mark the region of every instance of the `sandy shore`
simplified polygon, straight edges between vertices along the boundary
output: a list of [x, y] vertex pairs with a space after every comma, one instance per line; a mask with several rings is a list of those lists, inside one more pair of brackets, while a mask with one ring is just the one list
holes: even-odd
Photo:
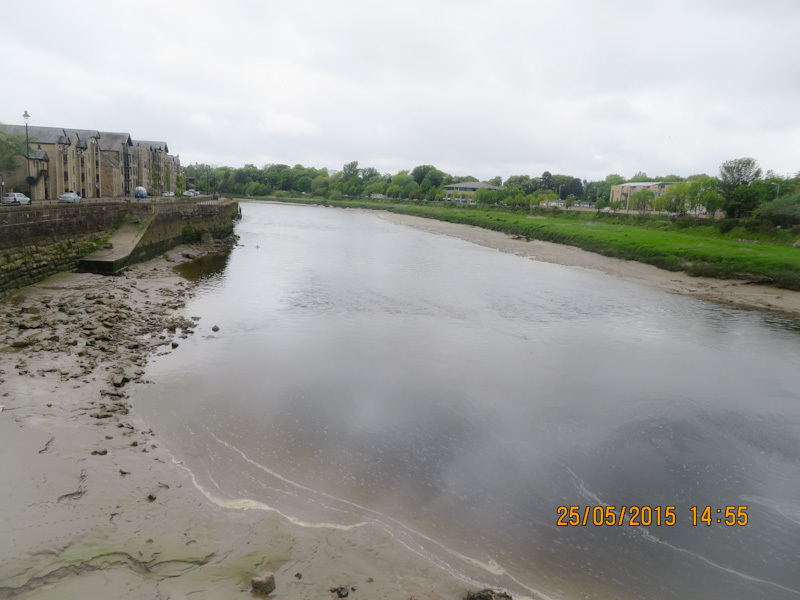
[[267, 510], [234, 508], [213, 503], [194, 486], [189, 471], [174, 463], [153, 423], [142, 423], [128, 402], [136, 386], [147, 385], [144, 366], [151, 355], [173, 351], [185, 336], [225, 335], [199, 316], [185, 315], [182, 309], [193, 288], [171, 270], [186, 252], [199, 253], [197, 248], [173, 250], [168, 257], [135, 266], [119, 277], [67, 273], [9, 295], [0, 302], [0, 334], [5, 341], [0, 360], [0, 483], [0, 598], [118, 598], [251, 598], [251, 577], [274, 571], [277, 583], [274, 598], [383, 598], [401, 600], [412, 598], [458, 599], [475, 586], [450, 575], [405, 548], [380, 528], [369, 524], [348, 530], [300, 527]]
[[686, 274], [667, 271], [647, 264], [607, 257], [570, 246], [535, 240], [528, 241], [499, 232], [472, 226], [386, 212], [378, 212], [380, 217], [393, 222], [434, 233], [447, 235], [510, 253], [546, 262], [594, 270], [612, 276], [635, 281], [669, 292], [742, 307], [771, 310], [800, 316], [800, 292], [760, 285], [734, 280], [723, 280], [690, 276]]

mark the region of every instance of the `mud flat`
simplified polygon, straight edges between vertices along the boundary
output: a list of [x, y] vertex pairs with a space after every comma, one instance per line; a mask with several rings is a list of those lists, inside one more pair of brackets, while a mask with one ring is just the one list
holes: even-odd
[[701, 277], [693, 277], [683, 273], [667, 271], [647, 264], [604, 256], [571, 246], [536, 240], [529, 241], [500, 232], [473, 226], [381, 211], [377, 213], [382, 219], [434, 233], [447, 235], [510, 253], [546, 262], [600, 271], [608, 275], [638, 282], [664, 291], [747, 308], [763, 309], [800, 316], [800, 292], [734, 280], [725, 280]]
[[345, 529], [333, 527], [301, 527], [268, 510], [217, 504], [196, 489], [190, 472], [174, 462], [155, 424], [141, 421], [130, 401], [135, 386], [147, 385], [145, 363], [156, 354], [174, 351], [185, 337], [221, 335], [199, 315], [185, 315], [184, 307], [194, 288], [172, 271], [175, 264], [224, 247], [178, 247], [163, 258], [137, 265], [116, 277], [67, 273], [15, 292], [0, 301], [0, 406], [0, 599], [13, 598], [251, 598], [251, 578], [274, 571], [277, 587], [272, 596], [290, 598], [461, 598], [477, 584], [455, 576], [401, 545], [379, 526], [370, 524]]

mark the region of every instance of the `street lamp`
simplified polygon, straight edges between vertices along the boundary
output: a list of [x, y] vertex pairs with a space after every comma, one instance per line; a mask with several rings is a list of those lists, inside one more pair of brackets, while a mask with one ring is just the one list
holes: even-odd
[[780, 185], [781, 184], [776, 182], [772, 182], [771, 181], [772, 185], [778, 186], [776, 188], [776, 199], [779, 195]]
[[[26, 109], [22, 116], [25, 122], [26, 138], [26, 153], [27, 171], [27, 175], [28, 181], [31, 177], [30, 167], [29, 146], [29, 138], [28, 123], [30, 116]], [[30, 181], [28, 183], [30, 186]]]

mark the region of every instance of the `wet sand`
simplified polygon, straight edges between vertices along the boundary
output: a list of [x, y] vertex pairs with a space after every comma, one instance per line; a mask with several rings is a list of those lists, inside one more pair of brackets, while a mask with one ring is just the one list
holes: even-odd
[[[701, 277], [693, 277], [683, 273], [667, 271], [647, 264], [607, 257], [570, 246], [537, 240], [530, 241], [504, 233], [473, 226], [386, 212], [377, 212], [380, 217], [389, 221], [434, 233], [447, 235], [506, 252], [546, 262], [598, 271], [611, 276], [639, 282], [664, 291], [742, 307], [762, 309], [800, 316], [800, 292], [734, 280], [724, 280]], [[800, 249], [797, 257], [800, 261]]]
[[0, 598], [208, 598], [221, 599], [251, 597], [250, 578], [274, 571], [278, 588], [271, 596], [285, 598], [389, 598], [460, 598], [475, 586], [452, 576], [407, 549], [375, 525], [356, 526], [348, 530], [329, 527], [306, 528], [294, 525], [270, 510], [216, 504], [195, 487], [189, 472], [173, 461], [155, 423], [143, 423], [128, 402], [136, 387], [147, 385], [144, 368], [149, 357], [174, 350], [185, 336], [214, 336], [213, 324], [182, 312], [193, 288], [172, 271], [176, 263], [210, 249], [178, 248], [167, 257], [135, 266], [119, 277], [65, 273], [7, 296], [0, 303], [3, 351], [0, 355], [0, 482]]

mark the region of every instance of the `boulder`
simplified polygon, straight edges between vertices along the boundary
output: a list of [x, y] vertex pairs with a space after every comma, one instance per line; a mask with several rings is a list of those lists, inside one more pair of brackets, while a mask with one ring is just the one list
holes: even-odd
[[275, 590], [275, 578], [273, 573], [268, 573], [259, 577], [255, 577], [251, 579], [251, 586], [254, 591], [264, 595], [269, 594]]

